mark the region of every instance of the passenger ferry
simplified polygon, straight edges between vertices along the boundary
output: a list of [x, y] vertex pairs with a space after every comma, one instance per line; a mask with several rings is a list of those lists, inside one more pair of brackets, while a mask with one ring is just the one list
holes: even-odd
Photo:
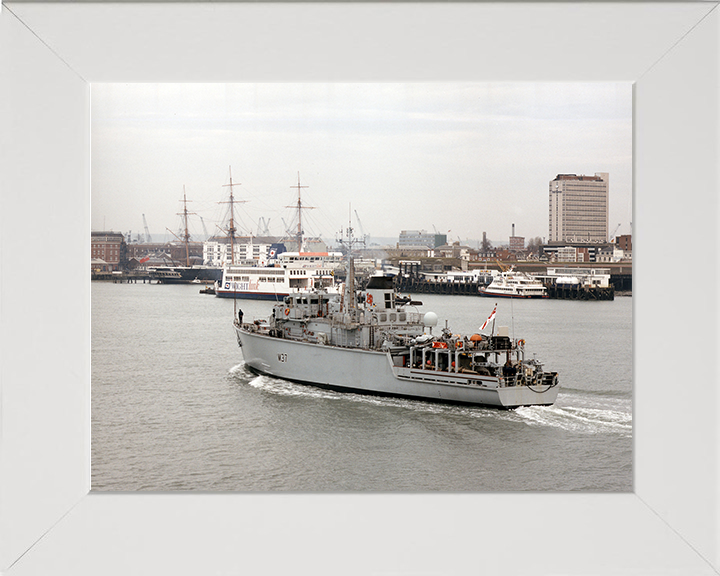
[[510, 268], [499, 273], [494, 276], [492, 282], [486, 287], [479, 288], [479, 295], [484, 296], [515, 298], [547, 298], [547, 290], [542, 282], [522, 272]]
[[224, 268], [221, 282], [215, 284], [216, 297], [273, 300], [279, 301], [288, 295], [315, 289], [321, 289], [331, 293], [336, 293], [335, 271], [342, 266], [342, 252], [282, 252], [266, 266], [240, 265], [229, 265]]

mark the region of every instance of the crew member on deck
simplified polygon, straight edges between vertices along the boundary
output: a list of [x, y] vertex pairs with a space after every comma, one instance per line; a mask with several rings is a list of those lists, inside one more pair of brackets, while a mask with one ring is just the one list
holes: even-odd
[[238, 309], [238, 321], [239, 325], [242, 325], [243, 317], [243, 313], [242, 309]]
[[509, 358], [508, 358], [504, 366], [503, 367], [503, 375], [507, 377], [511, 377], [515, 375], [517, 373], [517, 369], [512, 364]]

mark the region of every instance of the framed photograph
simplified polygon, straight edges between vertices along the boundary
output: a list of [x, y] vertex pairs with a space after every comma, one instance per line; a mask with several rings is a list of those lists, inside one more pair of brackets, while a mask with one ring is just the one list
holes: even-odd
[[[466, 574], [470, 572], [510, 574], [716, 574], [720, 569], [717, 411], [719, 407], [714, 359], [717, 346], [714, 285], [689, 295], [678, 290], [678, 278], [707, 268], [714, 275], [718, 184], [718, 40], [720, 17], [713, 3], [451, 4], [273, 4], [269, 3], [91, 4], [4, 3], [0, 16], [0, 82], [6, 96], [0, 102], [1, 286], [3, 464], [0, 481], [0, 569], [11, 574], [220, 573]], [[634, 492], [620, 494], [474, 493], [274, 494], [90, 493], [91, 397], [90, 337], [91, 93], [93, 84], [159, 82], [632, 82], [634, 121], [633, 154]]]

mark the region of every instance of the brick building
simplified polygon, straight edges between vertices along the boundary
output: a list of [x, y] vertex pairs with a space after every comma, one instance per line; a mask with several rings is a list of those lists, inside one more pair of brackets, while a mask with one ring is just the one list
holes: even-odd
[[127, 261], [127, 246], [123, 234], [114, 232], [97, 232], [93, 231], [91, 234], [91, 260], [98, 259], [107, 263], [108, 267], [111, 271], [118, 270], [125, 268]]
[[616, 237], [616, 244], [618, 248], [624, 252], [632, 252], [632, 235], [622, 235]]

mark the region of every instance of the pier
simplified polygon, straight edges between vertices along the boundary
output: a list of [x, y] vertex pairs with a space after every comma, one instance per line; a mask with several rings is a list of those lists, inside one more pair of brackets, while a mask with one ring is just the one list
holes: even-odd
[[[573, 284], [558, 282], [558, 278], [547, 275], [547, 270], [556, 268], [553, 264], [526, 262], [509, 263], [505, 264], [514, 266], [516, 270], [536, 276], [546, 286], [548, 298], [595, 301], [604, 301], [613, 300], [616, 292], [629, 292], [632, 288], [632, 263], [596, 263], [588, 263], [573, 265], [562, 264], [564, 273], [568, 275], [582, 275], [590, 270], [601, 271], [610, 277], [606, 285], [589, 285], [582, 283]], [[420, 263], [416, 261], [400, 261], [399, 265], [400, 271], [396, 281], [398, 291], [423, 294], [458, 295], [478, 295], [480, 288], [485, 287], [490, 280], [481, 281], [429, 279], [420, 273]]]
[[591, 286], [560, 284], [550, 281], [544, 281], [547, 290], [548, 298], [555, 299], [586, 300], [613, 300], [615, 291], [614, 286], [603, 287]]
[[404, 276], [398, 276], [397, 285], [398, 290], [403, 292], [436, 294], [455, 295], [478, 295], [479, 288], [486, 285], [478, 282], [460, 282], [438, 281], [428, 281], [423, 278]]

